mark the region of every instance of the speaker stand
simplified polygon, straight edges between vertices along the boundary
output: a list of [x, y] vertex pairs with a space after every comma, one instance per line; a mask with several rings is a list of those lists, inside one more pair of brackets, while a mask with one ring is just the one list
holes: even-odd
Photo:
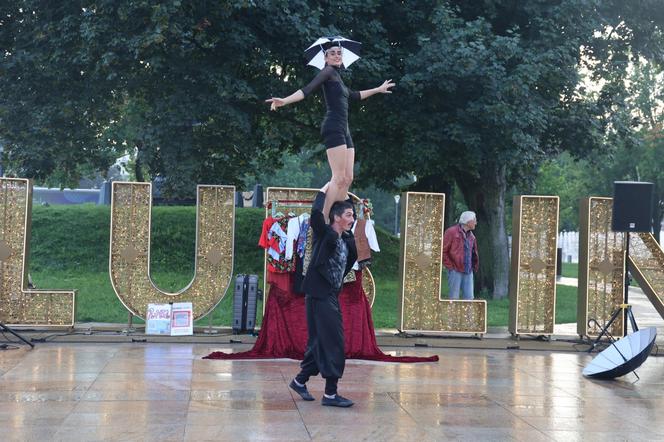
[[[601, 329], [600, 333], [591, 344], [588, 353], [591, 353], [595, 348], [603, 336], [605, 335], [609, 338], [611, 342], [614, 342], [615, 340], [609, 331], [613, 322], [617, 320], [621, 311], [625, 311], [625, 323], [623, 331], [623, 335], [626, 336], [626, 328], [628, 319], [634, 332], [639, 331], [630, 305], [626, 303], [623, 303], [615, 310], [609, 320]], [[594, 319], [591, 319], [588, 325], [591, 326], [590, 322], [593, 321], [598, 325]]]
[[[623, 305], [629, 305], [628, 300], [629, 296], [630, 274], [629, 256], [630, 242], [630, 233], [628, 230], [625, 234], [626, 241], [625, 254], [624, 296]], [[627, 335], [628, 315], [624, 315], [623, 332], [623, 337]], [[634, 331], [637, 331], [636, 324], [635, 320], [630, 307], [628, 310], [630, 317], [633, 321]]]

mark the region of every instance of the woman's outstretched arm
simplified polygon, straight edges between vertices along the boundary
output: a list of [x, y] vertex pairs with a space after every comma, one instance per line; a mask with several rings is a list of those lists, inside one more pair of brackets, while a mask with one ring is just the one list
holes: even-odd
[[308, 85], [285, 98], [281, 98], [273, 97], [265, 101], [271, 103], [271, 110], [275, 110], [280, 107], [303, 100], [307, 96], [319, 88], [331, 75], [334, 70], [331, 66], [325, 66]]
[[277, 108], [293, 103], [303, 100], [305, 96], [301, 89], [297, 91], [285, 98], [281, 98], [273, 97], [264, 101], [271, 103], [271, 110], [275, 111]]
[[365, 99], [373, 95], [380, 93], [389, 93], [387, 94], [393, 93], [389, 89], [395, 86], [395, 83], [391, 80], [386, 80], [383, 84], [378, 87], [371, 89], [359, 91], [357, 96], [353, 97], [361, 100]]

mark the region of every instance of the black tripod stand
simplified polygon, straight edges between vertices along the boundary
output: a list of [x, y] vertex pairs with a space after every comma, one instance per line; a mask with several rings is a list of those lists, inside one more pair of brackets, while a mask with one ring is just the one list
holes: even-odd
[[7, 332], [13, 335], [23, 342], [27, 344], [32, 348], [34, 348], [34, 344], [32, 343], [16, 332], [2, 323], [0, 323], [0, 330], [2, 330], [2, 332]]
[[[592, 343], [588, 351], [589, 353], [593, 351], [601, 339], [605, 334], [613, 343], [615, 340], [609, 331], [609, 330], [612, 325], [619, 317], [621, 311], [625, 311], [625, 322], [629, 321], [634, 332], [638, 331], [638, 327], [636, 323], [635, 318], [632, 312], [631, 305], [624, 303], [619, 306], [613, 313], [608, 322], [602, 327], [600, 333]], [[595, 319], [591, 319], [587, 322], [589, 327], [595, 326], [599, 326], [599, 324]], [[626, 323], [624, 329], [624, 334], [626, 334]]]
[[604, 334], [613, 342], [615, 341], [609, 330], [614, 321], [617, 320], [621, 311], [625, 311], [623, 326], [623, 337], [627, 336], [627, 326], [629, 321], [634, 332], [639, 331], [630, 304], [628, 304], [629, 288], [631, 282], [630, 273], [629, 257], [630, 243], [630, 232], [625, 230], [625, 267], [623, 287], [624, 293], [623, 297], [624, 301], [612, 314], [608, 322], [602, 328], [599, 324], [596, 319], [591, 319], [587, 322], [589, 327], [596, 326], [602, 329], [598, 337], [592, 342], [588, 352], [592, 352]]

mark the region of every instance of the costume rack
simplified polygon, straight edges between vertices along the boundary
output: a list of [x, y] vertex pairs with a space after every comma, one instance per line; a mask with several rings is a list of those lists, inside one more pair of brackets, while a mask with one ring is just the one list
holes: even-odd
[[274, 219], [277, 217], [279, 209], [303, 209], [310, 210], [313, 203], [313, 200], [276, 199], [268, 202], [266, 207], [271, 210], [271, 215]]
[[[305, 209], [310, 210], [314, 200], [279, 199], [269, 200], [266, 207], [271, 210], [271, 216], [274, 218], [278, 217], [279, 209]], [[356, 210], [359, 219], [366, 219], [363, 201], [361, 200], [358, 202], [353, 200], [353, 204], [356, 208], [359, 206], [361, 210]]]

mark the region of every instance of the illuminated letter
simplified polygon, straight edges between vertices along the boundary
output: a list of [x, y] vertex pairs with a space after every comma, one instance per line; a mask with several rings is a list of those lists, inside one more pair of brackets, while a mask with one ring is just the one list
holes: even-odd
[[201, 318], [213, 310], [223, 297], [230, 283], [233, 267], [234, 196], [235, 190], [233, 186], [210, 186], [198, 185], [197, 190], [197, 203], [195, 269], [194, 277], [188, 286], [176, 293], [167, 293], [157, 288], [150, 277], [150, 242], [152, 197], [150, 183], [113, 182], [112, 191], [111, 223], [109, 269], [112, 286], [120, 300], [133, 315], [144, 318], [149, 303], [192, 302], [194, 319]]
[[510, 281], [510, 317], [509, 330], [513, 335], [524, 334], [535, 334], [540, 335], [553, 334], [555, 319], [558, 206], [559, 198], [555, 196], [517, 196], [513, 200], [513, 230]]
[[0, 322], [10, 325], [69, 326], [74, 325], [75, 307], [75, 291], [37, 290], [27, 290], [27, 261], [31, 219], [32, 186], [28, 179], [18, 179], [0, 178], [0, 268], [1, 272], [0, 307]]
[[442, 255], [443, 226], [445, 198], [444, 194], [432, 193], [406, 192], [402, 196], [402, 215], [400, 269], [400, 284], [401, 288], [399, 308], [400, 330], [412, 332], [442, 332], [486, 334], [486, 300], [450, 300], [441, 298]]
[[[613, 199], [609, 198], [590, 197], [582, 200], [580, 210], [579, 273], [578, 278], [577, 333], [581, 336], [597, 336], [601, 331], [600, 327], [607, 323], [615, 310], [624, 300], [625, 237], [624, 233], [611, 231]], [[613, 322], [610, 332], [612, 336], [623, 336], [624, 312], [620, 312], [619, 320]], [[596, 322], [589, 326], [588, 322], [592, 317]]]
[[630, 269], [640, 286], [662, 318], [664, 318], [664, 252], [651, 233], [630, 233], [629, 257]]

